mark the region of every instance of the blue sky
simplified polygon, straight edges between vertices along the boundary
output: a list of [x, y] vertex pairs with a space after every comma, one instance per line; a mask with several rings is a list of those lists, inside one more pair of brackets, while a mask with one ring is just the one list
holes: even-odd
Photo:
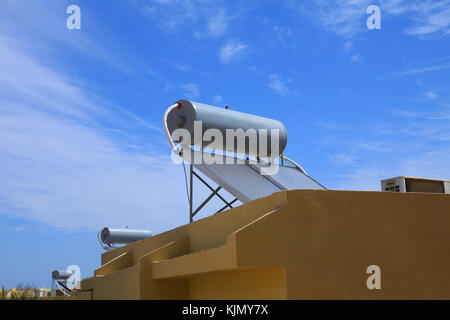
[[[302, 165], [310, 175], [330, 189], [359, 190], [379, 190], [381, 179], [401, 175], [450, 178], [450, 0], [405, 0], [377, 1], [351, 0], [268, 1], [142, 0], [128, 1], [0, 0], [0, 283], [10, 288], [23, 281], [49, 287], [51, 270], [74, 264], [80, 265], [83, 277], [90, 276], [100, 263], [101, 249], [95, 233], [105, 226], [149, 229], [159, 233], [187, 222], [187, 205], [182, 167], [170, 163], [170, 152], [162, 127], [163, 112], [175, 101], [184, 98], [278, 119], [287, 127], [289, 139], [286, 154]], [[372, 4], [381, 6], [381, 30], [370, 30], [366, 27], [367, 7]], [[81, 7], [81, 30], [68, 30], [66, 8], [73, 3]]]

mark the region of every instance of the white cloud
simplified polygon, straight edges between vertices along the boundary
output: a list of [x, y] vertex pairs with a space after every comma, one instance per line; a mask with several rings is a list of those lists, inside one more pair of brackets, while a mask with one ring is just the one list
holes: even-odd
[[346, 41], [344, 45], [344, 49], [345, 51], [349, 51], [352, 47], [353, 46], [353, 42], [351, 41]]
[[[66, 78], [43, 66], [34, 59], [31, 58], [21, 50], [18, 42], [4, 35], [0, 35], [0, 61], [1, 65], [0, 74], [1, 92], [7, 97], [13, 95], [17, 95], [17, 97], [25, 97], [37, 102], [47, 110], [56, 112], [86, 120], [89, 119], [89, 113], [95, 111], [96, 107], [87, 99], [81, 93], [79, 89], [68, 82]], [[66, 104], [61, 104], [59, 100], [65, 100]]]
[[[103, 67], [119, 72], [128, 77], [146, 84], [150, 83], [148, 75], [157, 80], [163, 81], [161, 75], [150, 67], [148, 60], [142, 58], [132, 50], [118, 44], [115, 37], [111, 37], [100, 19], [89, 19], [89, 32], [68, 30], [65, 23], [65, 10], [67, 5], [57, 0], [36, 1], [16, 0], [3, 0], [0, 15], [0, 28], [4, 37], [20, 40], [20, 46], [38, 61], [44, 61], [51, 58], [55, 69], [62, 68], [66, 65], [73, 66], [74, 61], [67, 59], [75, 53], [80, 54], [82, 59], [87, 58]], [[56, 62], [62, 64], [56, 66]]]
[[219, 51], [219, 58], [221, 63], [224, 64], [228, 64], [234, 62], [240, 58], [242, 57], [244, 51], [247, 47], [247, 45], [240, 42], [234, 41], [229, 41], [222, 46]]
[[344, 37], [348, 37], [364, 30], [365, 26], [365, 21], [361, 18], [365, 15], [369, 0], [346, 0], [334, 1], [314, 0], [310, 2], [296, 2], [292, 1], [291, 4], [300, 14], [307, 17], [316, 23], [317, 25]]
[[407, 76], [425, 73], [432, 72], [436, 72], [444, 70], [450, 69], [450, 57], [446, 56], [428, 61], [419, 66], [409, 66], [405, 70], [398, 72], [393, 73], [392, 75], [397, 76]]
[[332, 155], [331, 154], [330, 159], [334, 162], [341, 165], [348, 165], [353, 164], [353, 160], [354, 160], [352, 156], [347, 154], [340, 153], [338, 154]]
[[178, 0], [160, 0], [154, 1], [150, 4], [146, 3], [141, 8], [139, 3], [133, 4], [139, 7], [142, 13], [149, 16], [152, 22], [165, 32], [173, 33], [179, 31], [187, 31], [192, 33], [195, 37], [200, 38], [209, 37], [218, 38], [227, 33], [230, 23], [233, 19], [233, 15], [225, 8], [212, 1]]
[[321, 121], [317, 121], [313, 123], [315, 125], [325, 129], [332, 130], [347, 130], [350, 128], [344, 125], [333, 123]]
[[297, 42], [294, 38], [294, 32], [292, 28], [291, 27], [274, 25], [273, 30], [273, 36], [271, 40], [274, 46], [278, 46], [280, 45], [287, 46], [296, 46]]
[[[291, 6], [295, 8], [300, 14], [307, 17], [316, 23], [320, 27], [347, 38], [359, 33], [367, 31], [365, 23], [369, 16], [366, 12], [367, 7], [374, 3], [368, 0], [340, 0], [336, 1], [314, 0], [310, 2], [291, 2]], [[381, 16], [382, 20], [395, 18], [396, 16], [401, 15], [410, 20], [413, 26], [404, 29], [407, 34], [418, 36], [445, 35], [450, 33], [450, 2], [446, 0], [429, 1], [417, 0], [381, 0], [376, 3], [381, 7]]]
[[363, 62], [364, 58], [358, 53], [357, 53], [353, 55], [352, 55], [350, 59], [353, 62], [359, 62], [359, 63]]
[[189, 98], [191, 99], [195, 99], [200, 96], [200, 90], [197, 84], [193, 83], [190, 83], [182, 85], [179, 87], [184, 90], [184, 95]]
[[151, 0], [154, 2], [162, 4], [168, 4], [173, 3], [176, 1], [174, 0]]
[[218, 9], [216, 14], [210, 17], [207, 26], [209, 35], [216, 38], [224, 34], [228, 28], [229, 18], [230, 20], [228, 12], [225, 9], [222, 8]]
[[213, 99], [213, 103], [216, 105], [220, 105], [218, 104], [222, 103], [223, 99], [223, 97], [219, 95], [215, 95], [211, 98]]
[[[447, 107], [436, 108], [428, 112], [412, 110], [397, 110], [393, 113], [394, 117], [385, 117], [390, 120], [374, 127], [370, 126], [364, 129], [355, 128], [361, 138], [355, 138], [354, 134], [334, 130], [332, 134], [327, 134], [328, 141], [326, 143], [329, 149], [335, 148], [338, 152], [330, 158], [338, 163], [342, 160], [343, 164], [349, 159], [345, 156], [351, 154], [352, 159], [351, 167], [344, 167], [330, 179], [326, 186], [332, 189], [359, 190], [380, 190], [380, 181], [387, 178], [404, 175], [446, 179], [450, 178], [450, 131], [448, 111]], [[370, 135], [365, 134], [366, 129]]]
[[438, 98], [439, 97], [435, 92], [431, 91], [427, 91], [425, 94], [428, 99], [434, 100]]
[[26, 47], [20, 42], [5, 36], [0, 37], [0, 214], [19, 216], [51, 226], [69, 229], [87, 228], [94, 231], [106, 225], [144, 227], [159, 232], [184, 222], [185, 204], [181, 201], [173, 201], [175, 195], [181, 197], [185, 194], [183, 176], [180, 168], [171, 164], [169, 153], [164, 153], [165, 138], [150, 125], [146, 126], [148, 139], [136, 137], [136, 133], [129, 129], [146, 123], [143, 119], [124, 109], [119, 113], [104, 107], [79, 84], [73, 84], [63, 72], [42, 63], [25, 49], [34, 44], [27, 42]]
[[445, 70], [450, 68], [450, 64], [442, 64], [440, 65], [436, 65], [427, 67], [410, 69], [402, 72], [397, 73], [397, 75], [403, 76], [406, 75], [412, 75], [427, 72], [436, 71]]
[[183, 211], [183, 206], [172, 201], [174, 192], [180, 196], [184, 194], [181, 171], [170, 164], [169, 156], [160, 155], [153, 151], [127, 151], [126, 141], [112, 139], [102, 129], [83, 125], [71, 119], [62, 119], [50, 113], [38, 111], [28, 107], [13, 105], [1, 101], [0, 138], [0, 174], [2, 178], [0, 189], [0, 213], [17, 215], [55, 227], [70, 229], [98, 229], [104, 225], [119, 226], [127, 225], [136, 227], [143, 226], [160, 232], [167, 225], [174, 226], [182, 220], [178, 213]]
[[450, 34], [450, 2], [445, 0], [432, 2], [424, 1], [417, 3], [412, 7], [414, 14], [414, 18], [416, 22], [416, 26], [406, 29], [406, 33], [414, 35], [425, 36], [436, 34]]
[[339, 175], [339, 181], [335, 182], [331, 187], [332, 189], [353, 190], [381, 191], [381, 180], [398, 176], [415, 176], [428, 178], [445, 179], [450, 179], [450, 149], [448, 148], [443, 150], [426, 152], [410, 157], [399, 158], [394, 161], [389, 161], [389, 163], [377, 163], [369, 162], [361, 163], [359, 167], [345, 174]]
[[180, 71], [185, 72], [191, 72], [192, 70], [192, 69], [189, 65], [183, 64], [173, 64], [173, 67]]
[[276, 74], [271, 74], [269, 77], [270, 82], [269, 84], [270, 88], [274, 90], [277, 93], [282, 96], [285, 96], [296, 93], [296, 91], [291, 89], [287, 83], [291, 81], [286, 81], [282, 80], [280, 76]]

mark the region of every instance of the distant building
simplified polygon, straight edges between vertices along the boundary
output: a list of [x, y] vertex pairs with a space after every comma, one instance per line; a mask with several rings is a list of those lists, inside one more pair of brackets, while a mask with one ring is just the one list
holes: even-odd
[[51, 292], [51, 289], [47, 288], [40, 288], [39, 291], [39, 297], [45, 297], [50, 296]]
[[381, 185], [382, 191], [395, 192], [414, 192], [437, 193], [445, 193], [450, 194], [450, 180], [446, 180], [425, 178], [402, 176], [386, 179], [381, 181]]

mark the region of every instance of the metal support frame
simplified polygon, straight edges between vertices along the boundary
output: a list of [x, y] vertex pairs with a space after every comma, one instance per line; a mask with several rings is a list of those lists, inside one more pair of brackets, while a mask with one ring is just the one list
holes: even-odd
[[57, 290], [61, 291], [64, 297], [65, 296], [70, 296], [71, 290], [66, 286], [65, 281], [59, 280], [52, 277], [51, 288], [51, 296], [56, 296], [57, 294]]
[[[189, 205], [190, 209], [189, 218], [191, 224], [195, 215], [215, 196], [221, 199], [226, 205], [216, 212], [217, 213], [221, 212], [227, 208], [233, 208], [232, 204], [239, 200], [236, 197], [233, 201], [229, 202], [225, 199], [218, 193], [222, 188], [222, 186], [219, 186], [215, 189], [209, 185], [206, 181], [195, 172], [191, 163], [190, 168], [190, 180], [189, 201]], [[193, 183], [194, 177], [201, 181], [204, 185], [210, 189], [212, 193], [193, 211]]]
[[190, 194], [189, 198], [190, 206], [190, 223], [194, 222], [193, 221], [193, 166], [194, 165], [190, 164]]
[[112, 250], [116, 248], [113, 244], [108, 243], [104, 244], [103, 243], [101, 240], [101, 232], [102, 231], [98, 232], [97, 237], [99, 242], [104, 250]]

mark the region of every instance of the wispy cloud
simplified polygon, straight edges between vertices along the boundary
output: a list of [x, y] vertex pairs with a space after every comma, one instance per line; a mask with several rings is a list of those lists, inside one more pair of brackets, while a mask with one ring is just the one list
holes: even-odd
[[184, 93], [185, 96], [191, 99], [195, 99], [199, 97], [200, 95], [200, 90], [197, 84], [193, 83], [188, 83], [186, 84], [180, 85], [180, 88], [183, 89]]
[[226, 9], [222, 8], [219, 8], [215, 14], [210, 17], [207, 26], [208, 30], [208, 34], [213, 37], [217, 37], [221, 36], [226, 32], [230, 18], [230, 16]]
[[346, 173], [336, 175], [337, 180], [332, 187], [333, 189], [352, 190], [358, 190], [381, 191], [381, 180], [397, 176], [414, 176], [430, 178], [445, 179], [450, 179], [450, 149], [448, 148], [443, 150], [426, 152], [407, 157], [400, 157], [383, 165], [377, 162], [371, 161], [360, 163], [359, 167], [352, 170]]
[[[440, 73], [443, 74], [450, 68], [450, 56], [444, 56], [437, 58], [415, 63], [409, 63], [403, 67], [399, 68], [401, 70], [394, 71], [379, 77], [380, 79], [400, 77], [405, 77], [418, 78], [424, 74], [430, 74], [432, 75]], [[421, 85], [422, 80], [418, 80], [417, 84]], [[433, 89], [428, 91], [433, 91]]]
[[421, 73], [437, 71], [446, 70], [450, 68], [450, 63], [447, 63], [443, 64], [435, 65], [419, 68], [412, 68], [396, 73], [396, 75], [401, 76], [410, 75], [421, 74]]
[[330, 155], [329, 158], [334, 162], [340, 165], [348, 165], [353, 164], [353, 160], [354, 160], [352, 156], [348, 154], [339, 153], [339, 154]]
[[302, 93], [298, 89], [293, 87], [292, 84], [293, 81], [292, 78], [285, 78], [279, 74], [271, 73], [267, 73], [260, 68], [255, 66], [249, 66], [247, 69], [255, 75], [263, 79], [268, 82], [269, 88], [273, 90], [277, 94], [283, 96], [294, 95], [298, 95]]
[[217, 105], [220, 105], [218, 104], [222, 103], [223, 99], [223, 97], [219, 95], [215, 95], [211, 98], [213, 99], [213, 103]]
[[306, 17], [313, 21], [319, 26], [344, 37], [349, 37], [364, 30], [365, 26], [364, 21], [361, 19], [365, 14], [369, 1], [365, 0], [346, 0], [334, 1], [314, 0], [310, 2], [290, 2], [291, 6], [298, 11], [301, 15]]
[[365, 60], [364, 59], [359, 53], [355, 53], [357, 54], [352, 55], [350, 59], [352, 62], [356, 62], [361, 63]]
[[294, 47], [298, 44], [294, 37], [295, 35], [293, 28], [290, 26], [286, 26], [274, 25], [270, 33], [271, 37], [270, 42], [271, 42], [273, 46], [278, 47], [281, 45], [283, 46]]
[[[344, 37], [349, 38], [359, 33], [367, 31], [365, 23], [368, 16], [366, 10], [369, 5], [374, 4], [373, 1], [363, 0], [340, 0], [334, 1], [314, 0], [310, 2], [291, 2], [291, 6], [295, 8], [300, 14], [307, 17], [316, 23], [320, 27]], [[417, 0], [381, 0], [376, 2], [381, 8], [382, 19], [392, 19], [400, 15], [409, 20], [413, 26], [407, 27], [404, 30], [406, 34], [417, 36], [445, 35], [450, 33], [450, 2], [447, 0], [427, 1]]]
[[276, 74], [272, 74], [270, 75], [269, 76], [269, 81], [270, 81], [269, 85], [271, 89], [272, 89], [278, 94], [282, 96], [285, 96], [296, 93], [296, 90], [290, 88], [288, 84], [291, 81], [286, 81], [282, 80], [280, 76]]
[[233, 41], [229, 41], [222, 46], [219, 50], [219, 59], [222, 64], [229, 64], [236, 61], [242, 57], [245, 51], [245, 50], [248, 46], [244, 43], [232, 40]]
[[173, 67], [178, 70], [184, 72], [191, 72], [192, 70], [192, 69], [189, 65], [183, 64], [172, 64]]
[[416, 23], [414, 27], [407, 28], [406, 33], [413, 35], [426, 36], [436, 34], [441, 35], [450, 34], [450, 2], [446, 0], [441, 1], [425, 1], [415, 2], [411, 9], [414, 14], [414, 18]]
[[18, 226], [14, 227], [11, 227], [11, 230], [15, 232], [20, 232], [26, 230], [26, 227], [24, 226]]
[[185, 31], [188, 30], [191, 34], [197, 38], [203, 38], [207, 37], [218, 38], [226, 34], [234, 15], [218, 3], [207, 1], [185, 0], [161, 0], [157, 1], [145, 2], [143, 5], [139, 2], [134, 2], [133, 5], [137, 6], [142, 13], [149, 16], [152, 22], [158, 26], [165, 32]]
[[405, 175], [447, 179], [450, 178], [450, 130], [448, 108], [442, 107], [437, 110], [429, 111], [424, 111], [413, 109], [397, 109], [392, 111], [392, 116], [383, 124], [368, 126], [364, 128], [353, 128], [359, 132], [360, 138], [350, 134], [345, 131], [333, 130], [332, 135], [327, 134], [328, 139], [324, 140], [329, 150], [336, 149], [336, 153], [328, 158], [335, 163], [342, 166], [340, 171], [333, 176], [327, 186], [333, 189], [362, 190], [380, 190], [380, 180], [395, 176]]
[[[5, 97], [17, 98], [22, 97], [30, 99], [36, 103], [49, 111], [54, 111], [80, 119], [88, 120], [90, 112], [100, 111], [92, 102], [83, 95], [77, 87], [69, 83], [68, 79], [64, 76], [42, 65], [23, 51], [21, 43], [5, 35], [0, 35], [0, 61], [1, 65], [0, 72], [0, 83], [2, 83], [0, 90]], [[67, 102], [63, 104], [59, 103], [62, 100]]]
[[438, 98], [439, 97], [435, 92], [431, 91], [427, 91], [426, 93], [425, 91], [425, 96], [429, 99], [434, 100]]
[[178, 225], [183, 219], [177, 214], [183, 211], [184, 206], [172, 201], [171, 192], [183, 193], [183, 183], [179, 169], [171, 165], [170, 156], [161, 152], [161, 145], [165, 144], [163, 136], [151, 126], [143, 126], [152, 141], [139, 138], [131, 128], [146, 124], [145, 120], [125, 109], [107, 107], [89, 91], [81, 81], [73, 81], [60, 67], [56, 68], [37, 59], [35, 53], [36, 44], [32, 42], [23, 43], [2, 34], [0, 41], [0, 173], [2, 180], [0, 187], [0, 214], [19, 216], [48, 225], [68, 229], [84, 229], [95, 230], [105, 225], [146, 227], [157, 232]]
[[344, 125], [335, 123], [321, 121], [318, 121], [314, 122], [314, 125], [330, 130], [348, 130], [349, 128], [349, 127]]
[[182, 181], [176, 171], [166, 165], [171, 162], [169, 157], [159, 155], [155, 151], [139, 149], [132, 151], [126, 138], [119, 141], [118, 134], [113, 140], [105, 129], [83, 125], [71, 119], [64, 119], [47, 112], [37, 111], [24, 106], [12, 105], [2, 101], [1, 114], [0, 144], [1, 148], [0, 158], [2, 182], [0, 189], [0, 213], [11, 214], [56, 227], [67, 229], [98, 229], [105, 225], [124, 226], [143, 226], [160, 231], [165, 224], [174, 226], [178, 210], [182, 210], [182, 205], [170, 204], [171, 200], [161, 196], [175, 191], [182, 195]]
[[353, 42], [351, 41], [346, 41], [343, 47], [345, 51], [349, 51], [353, 46]]

